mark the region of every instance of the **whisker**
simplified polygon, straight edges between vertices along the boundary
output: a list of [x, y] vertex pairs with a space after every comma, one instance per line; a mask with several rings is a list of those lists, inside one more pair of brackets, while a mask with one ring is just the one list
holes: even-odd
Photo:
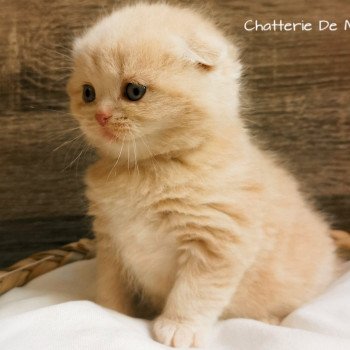
[[69, 54], [64, 54], [63, 52], [54, 50], [50, 48], [47, 48], [46, 46], [45, 50], [47, 54], [52, 54], [54, 58], [55, 57], [60, 56], [66, 60], [65, 62], [72, 62], [72, 56], [67, 55]]
[[71, 167], [74, 163], [74, 162], [78, 160], [82, 154], [84, 150], [83, 148], [78, 155], [79, 156], [77, 156], [73, 159], [74, 160], [70, 162], [68, 166], [65, 167], [62, 171], [62, 172], [66, 170]]
[[136, 149], [136, 145], [135, 138], [133, 134], [131, 134], [133, 138], [133, 148], [134, 152], [135, 166], [136, 171], [137, 169], [138, 175], [140, 174], [138, 165], [137, 160]]
[[79, 162], [81, 158], [85, 155], [86, 155], [87, 151], [90, 149], [89, 145], [85, 144], [83, 148], [83, 152], [81, 156], [78, 159], [76, 163], [76, 165], [75, 172], [77, 178], [78, 176], [78, 172]]
[[67, 136], [68, 137], [70, 138], [76, 136], [74, 135], [79, 136], [77, 135], [81, 133], [77, 131], [81, 128], [77, 127], [79, 128], [73, 128], [69, 129], [69, 128], [62, 130], [63, 129], [55, 130], [45, 130], [45, 134], [43, 134], [43, 139], [44, 137], [46, 141], [51, 142], [58, 140], [62, 140], [62, 143], [63, 142], [67, 140], [65, 138], [63, 141], [62, 138]]
[[51, 139], [54, 140], [64, 135], [73, 133], [80, 129], [80, 127], [76, 127], [74, 128], [69, 128], [61, 130], [47, 130], [49, 131], [48, 134], [50, 136], [55, 136]]
[[62, 110], [53, 109], [49, 108], [38, 108], [34, 106], [27, 106], [28, 109], [29, 107], [32, 111], [37, 112], [54, 112], [65, 116], [69, 116], [71, 118], [75, 117], [69, 112]]
[[152, 163], [154, 168], [155, 174], [157, 171], [155, 163], [156, 162], [158, 166], [158, 163], [154, 155], [151, 151], [148, 145], [142, 136], [140, 134], [140, 139], [146, 147], [151, 157]]
[[130, 175], [129, 166], [129, 142], [128, 144], [128, 171]]
[[115, 163], [109, 173], [107, 177], [107, 181], [108, 181], [111, 174], [113, 170], [117, 165], [119, 161], [120, 157], [121, 156], [124, 144], [125, 138], [126, 135], [124, 133], [124, 137], [123, 139], [121, 148], [119, 154]]
[[75, 131], [80, 129], [79, 125], [78, 127], [71, 128], [63, 130], [55, 131], [58, 133], [62, 134]]
[[65, 74], [60, 74], [60, 77], [56, 79], [51, 79], [53, 78], [49, 79], [52, 81], [50, 82], [55, 82], [59, 83], [69, 79], [69, 78], [71, 74], [69, 73]]
[[[70, 161], [70, 163], [62, 169], [62, 172], [71, 167], [82, 155], [86, 146], [86, 144], [84, 140], [82, 140], [79, 144], [78, 148], [77, 146], [78, 152], [73, 155], [74, 159]], [[66, 164], [67, 159], [72, 153], [71, 151], [72, 143], [69, 146], [68, 150], [66, 152], [65, 161], [64, 161]], [[79, 149], [81, 149], [80, 151], [79, 153]]]
[[81, 134], [71, 140], [66, 141], [64, 142], [59, 146], [55, 148], [52, 152], [55, 152], [65, 146], [71, 144], [75, 141], [84, 136], [85, 135]]

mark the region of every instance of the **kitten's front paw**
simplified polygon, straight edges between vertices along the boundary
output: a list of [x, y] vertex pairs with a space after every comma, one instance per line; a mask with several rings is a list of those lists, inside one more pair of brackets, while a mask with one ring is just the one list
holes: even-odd
[[160, 316], [154, 322], [153, 327], [153, 331], [155, 339], [159, 342], [164, 344], [168, 346], [179, 347], [203, 347], [206, 339], [207, 332], [207, 328], [197, 326], [193, 324], [187, 323], [183, 323], [176, 321]]

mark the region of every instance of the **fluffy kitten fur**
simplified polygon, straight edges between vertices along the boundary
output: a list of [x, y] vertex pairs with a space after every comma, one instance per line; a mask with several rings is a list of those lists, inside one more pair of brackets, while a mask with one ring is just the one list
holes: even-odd
[[[100, 158], [89, 170], [86, 177], [87, 195], [90, 201], [90, 214], [94, 216], [94, 229], [97, 239], [98, 290], [97, 301], [101, 304], [129, 315], [140, 315], [141, 311], [158, 315], [153, 324], [153, 334], [158, 341], [171, 346], [201, 346], [207, 329], [220, 318], [244, 317], [275, 323], [324, 289], [335, 276], [336, 260], [327, 222], [304, 199], [293, 177], [252, 143], [239, 117], [239, 90], [240, 65], [236, 48], [209, 22], [190, 10], [161, 4], [139, 4], [118, 10], [102, 20], [76, 40], [74, 47], [74, 71], [68, 85], [72, 110], [89, 141], [99, 150]], [[124, 97], [125, 84], [135, 81], [148, 87], [142, 100], [132, 102]], [[87, 83], [94, 85], [97, 100], [86, 104], [82, 98], [82, 86]], [[95, 121], [95, 113], [112, 113], [105, 127]]]

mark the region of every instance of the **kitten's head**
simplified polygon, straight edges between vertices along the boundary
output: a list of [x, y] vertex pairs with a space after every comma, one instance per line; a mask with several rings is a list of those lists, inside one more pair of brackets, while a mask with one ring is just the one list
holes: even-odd
[[106, 156], [124, 158], [131, 152], [132, 158], [143, 159], [153, 155], [190, 149], [205, 141], [209, 135], [235, 116], [238, 106], [238, 81], [240, 73], [237, 51], [212, 24], [190, 10], [161, 4], [153, 5], [140, 4], [116, 11], [95, 25], [83, 36], [75, 41], [73, 53], [74, 70], [67, 87], [71, 101], [71, 108], [88, 140]]

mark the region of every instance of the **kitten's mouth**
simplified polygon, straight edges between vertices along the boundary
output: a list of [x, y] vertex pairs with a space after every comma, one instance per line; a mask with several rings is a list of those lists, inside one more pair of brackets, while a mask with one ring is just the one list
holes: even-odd
[[102, 127], [101, 129], [101, 133], [104, 138], [110, 141], [117, 141], [122, 137], [126, 138], [124, 137], [130, 132], [130, 128], [128, 127], [122, 126], [124, 127], [119, 127], [112, 130], [110, 128]]
[[118, 139], [118, 135], [117, 135], [111, 131], [106, 128], [102, 127], [101, 130], [101, 134], [102, 132], [103, 137], [109, 140], [116, 140]]

